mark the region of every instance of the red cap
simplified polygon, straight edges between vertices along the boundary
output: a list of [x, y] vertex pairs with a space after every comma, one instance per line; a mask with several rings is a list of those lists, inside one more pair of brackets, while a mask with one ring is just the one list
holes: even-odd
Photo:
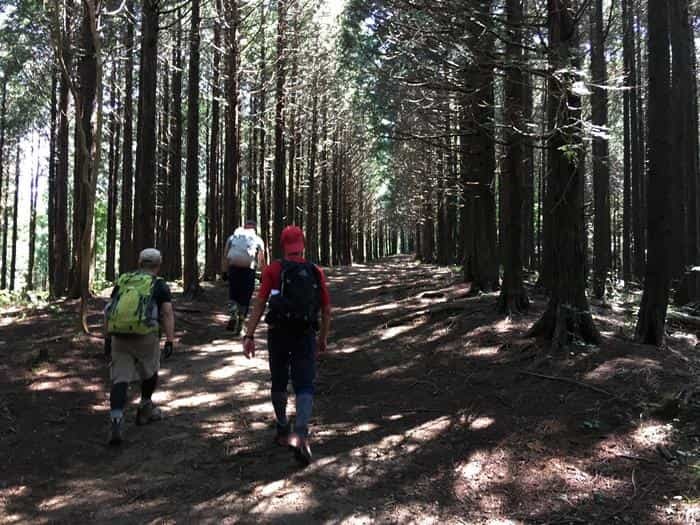
[[305, 246], [305, 240], [303, 231], [297, 226], [292, 225], [284, 228], [281, 234], [281, 245], [285, 255], [289, 254], [302, 253]]

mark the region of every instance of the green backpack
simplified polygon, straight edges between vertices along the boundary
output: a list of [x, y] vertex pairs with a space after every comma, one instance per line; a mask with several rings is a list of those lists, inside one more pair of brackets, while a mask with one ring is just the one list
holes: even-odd
[[117, 295], [112, 300], [107, 310], [107, 325], [108, 333], [114, 335], [145, 335], [159, 332], [158, 309], [153, 297], [155, 285], [159, 278], [144, 272], [134, 272], [121, 275], [117, 281], [116, 285], [118, 289]]

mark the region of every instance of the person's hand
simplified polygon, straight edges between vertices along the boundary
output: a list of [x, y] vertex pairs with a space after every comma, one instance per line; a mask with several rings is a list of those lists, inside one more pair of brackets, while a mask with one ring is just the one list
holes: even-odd
[[325, 338], [319, 337], [317, 345], [317, 354], [323, 354], [327, 352], [327, 339]]
[[163, 355], [164, 359], [167, 359], [171, 357], [174, 349], [172, 341], [166, 341], [163, 348]]
[[112, 353], [112, 337], [109, 335], [107, 335], [104, 340], [104, 353], [105, 357], [110, 358]]
[[244, 337], [243, 344], [244, 355], [249, 359], [255, 357], [255, 342], [254, 338], [250, 337]]

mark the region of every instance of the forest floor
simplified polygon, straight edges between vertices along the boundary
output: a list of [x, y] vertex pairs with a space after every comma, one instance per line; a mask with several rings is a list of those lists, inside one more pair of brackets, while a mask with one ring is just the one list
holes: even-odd
[[[700, 368], [696, 335], [675, 328], [664, 351], [630, 343], [633, 303], [594, 308], [605, 341], [599, 348], [575, 347], [565, 355], [551, 355], [541, 342], [522, 338], [526, 329], [544, 308], [543, 298], [535, 299], [531, 314], [509, 321], [496, 313], [497, 293], [468, 298], [468, 288], [452, 270], [416, 264], [407, 258], [395, 258], [375, 264], [328, 271], [335, 315], [329, 353], [320, 360], [313, 432], [314, 464], [301, 470], [288, 451], [274, 447], [264, 332], [259, 331], [260, 356], [247, 361], [225, 328], [226, 292], [222, 284], [207, 285], [200, 301], [175, 300], [179, 342], [174, 357], [163, 363], [161, 387], [155, 398], [167, 419], [145, 427], [135, 427], [133, 402], [127, 416], [126, 443], [119, 449], [106, 447], [108, 365], [102, 354], [101, 340], [76, 334], [76, 304], [69, 302], [39, 309], [6, 310], [0, 318], [0, 520], [4, 523], [484, 523], [700, 523], [698, 492], [700, 445], [700, 411], [692, 397]], [[97, 331], [104, 299], [95, 299], [89, 322]], [[683, 389], [687, 403], [666, 402]]]

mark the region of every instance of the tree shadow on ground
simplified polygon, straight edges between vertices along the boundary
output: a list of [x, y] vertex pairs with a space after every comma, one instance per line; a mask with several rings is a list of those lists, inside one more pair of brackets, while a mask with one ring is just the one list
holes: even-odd
[[[695, 493], [690, 479], [668, 464], [655, 450], [658, 445], [672, 450], [679, 439], [672, 426], [661, 420], [640, 419], [640, 404], [650, 393], [679, 380], [682, 360], [614, 337], [614, 327], [605, 325], [606, 339], [601, 349], [576, 348], [567, 355], [549, 356], [539, 341], [522, 340], [522, 332], [544, 306], [539, 301], [531, 315], [510, 322], [497, 315], [495, 294], [464, 299], [466, 289], [449, 270], [417, 265], [404, 258], [329, 272], [337, 317], [331, 350], [320, 362], [314, 427], [315, 464], [302, 471], [288, 452], [273, 446], [265, 355], [247, 362], [223, 329], [225, 304], [223, 287], [209, 287], [202, 301], [177, 305], [182, 344], [173, 360], [165, 362], [158, 399], [168, 416], [162, 423], [137, 428], [130, 424], [125, 445], [120, 451], [104, 446], [106, 374], [96, 341], [79, 338], [51, 342], [50, 361], [31, 366], [32, 339], [42, 339], [57, 323], [53, 317], [40, 317], [19, 332], [25, 340], [2, 372], [0, 418], [8, 408], [14, 431], [2, 429], [0, 444], [12, 455], [0, 493], [0, 517], [8, 523], [30, 521], [140, 523], [154, 521], [311, 523], [411, 522], [478, 523], [502, 518], [530, 522], [610, 523], [623, 518], [641, 523], [668, 522], [669, 496]], [[567, 377], [615, 395], [608, 395], [574, 384], [527, 375], [522, 371], [555, 377]], [[460, 307], [443, 308], [448, 300]]]

